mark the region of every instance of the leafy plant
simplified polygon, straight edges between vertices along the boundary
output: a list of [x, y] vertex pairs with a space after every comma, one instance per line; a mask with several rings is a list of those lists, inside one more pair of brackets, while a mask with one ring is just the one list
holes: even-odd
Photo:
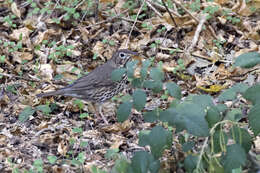
[[[249, 151], [252, 145], [252, 135], [249, 134], [248, 130], [243, 128], [243, 123], [238, 122], [242, 119], [242, 105], [238, 108], [229, 108], [222, 102], [230, 100], [236, 100], [237, 95], [240, 94], [247, 100], [253, 102], [248, 116], [249, 126], [252, 130], [255, 136], [260, 133], [260, 129], [259, 125], [260, 119], [258, 115], [260, 114], [260, 83], [250, 87], [245, 84], [237, 84], [220, 94], [218, 98], [219, 102], [214, 104], [212, 96], [206, 95], [190, 95], [183, 100], [180, 87], [176, 84], [172, 82], [166, 83], [166, 89], [162, 89], [164, 78], [164, 74], [160, 67], [149, 67], [153, 64], [149, 59], [142, 63], [142, 67], [140, 73], [140, 77], [136, 78], [131, 74], [131, 68], [125, 68], [115, 72], [114, 77], [119, 78], [126, 72], [130, 76], [132, 85], [136, 88], [131, 99], [123, 103], [118, 107], [117, 116], [119, 122], [126, 120], [134, 107], [137, 111], [143, 111], [146, 103], [147, 92], [164, 93], [164, 95], [176, 98], [167, 109], [156, 108], [151, 111], [145, 111], [143, 119], [147, 122], [151, 122], [159, 124], [149, 130], [142, 131], [139, 135], [139, 146], [150, 146], [151, 153], [144, 151], [136, 152], [132, 158], [130, 163], [125, 164], [127, 172], [157, 172], [160, 168], [160, 159], [164, 151], [172, 147], [172, 128], [165, 127], [172, 127], [176, 130], [176, 135], [180, 136], [180, 140], [183, 150], [187, 155], [184, 161], [184, 169], [188, 172], [214, 172], [218, 171], [225, 172], [231, 172], [237, 170], [246, 165], [246, 155]], [[259, 54], [255, 52], [244, 54], [238, 57], [235, 63], [236, 66], [250, 67], [259, 64], [258, 58]], [[190, 154], [188, 152], [196, 147], [195, 142], [192, 138], [204, 137], [204, 144], [198, 153]], [[181, 132], [187, 131], [187, 136], [181, 141]], [[229, 128], [225, 128], [228, 123]], [[227, 141], [233, 141], [232, 144]], [[165, 125], [161, 126], [162, 122]]]

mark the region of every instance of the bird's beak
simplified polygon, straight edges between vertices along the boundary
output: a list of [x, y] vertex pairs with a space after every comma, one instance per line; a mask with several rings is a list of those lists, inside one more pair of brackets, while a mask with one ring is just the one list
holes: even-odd
[[137, 56], [138, 54], [138, 52], [136, 52], [130, 51], [130, 54], [134, 55], [132, 56]]

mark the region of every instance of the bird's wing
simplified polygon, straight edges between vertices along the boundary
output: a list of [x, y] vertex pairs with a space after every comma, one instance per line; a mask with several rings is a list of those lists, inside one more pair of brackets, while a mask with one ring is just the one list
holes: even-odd
[[116, 69], [108, 64], [105, 64], [99, 67], [98, 67], [86, 75], [78, 79], [73, 83], [69, 85], [62, 89], [73, 91], [82, 90], [87, 90], [91, 89], [96, 88], [107, 86], [112, 86], [116, 83], [112, 81], [111, 76], [112, 71]]

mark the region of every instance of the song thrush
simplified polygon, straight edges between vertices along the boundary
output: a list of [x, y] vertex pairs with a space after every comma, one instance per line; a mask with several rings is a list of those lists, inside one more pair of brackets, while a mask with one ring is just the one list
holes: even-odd
[[[127, 75], [125, 74], [120, 81], [115, 82], [111, 79], [111, 75], [114, 70], [125, 66], [128, 61], [130, 60], [133, 55], [137, 55], [137, 53], [126, 49], [120, 49], [112, 55], [112, 58], [102, 65], [96, 68], [88, 74], [83, 76], [78, 79], [73, 83], [55, 91], [43, 93], [36, 95], [39, 97], [44, 97], [58, 95], [69, 96], [84, 100], [89, 101], [96, 103], [102, 103], [110, 99], [117, 94], [123, 90], [127, 81]], [[100, 113], [104, 121], [106, 122], [101, 111]]]

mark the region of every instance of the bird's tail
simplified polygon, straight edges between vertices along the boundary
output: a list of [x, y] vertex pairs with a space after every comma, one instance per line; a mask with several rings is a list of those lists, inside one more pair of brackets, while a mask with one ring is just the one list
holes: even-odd
[[63, 95], [64, 94], [64, 90], [63, 89], [59, 89], [61, 90], [54, 91], [43, 93], [38, 94], [35, 96], [40, 97], [45, 97], [57, 95]]

